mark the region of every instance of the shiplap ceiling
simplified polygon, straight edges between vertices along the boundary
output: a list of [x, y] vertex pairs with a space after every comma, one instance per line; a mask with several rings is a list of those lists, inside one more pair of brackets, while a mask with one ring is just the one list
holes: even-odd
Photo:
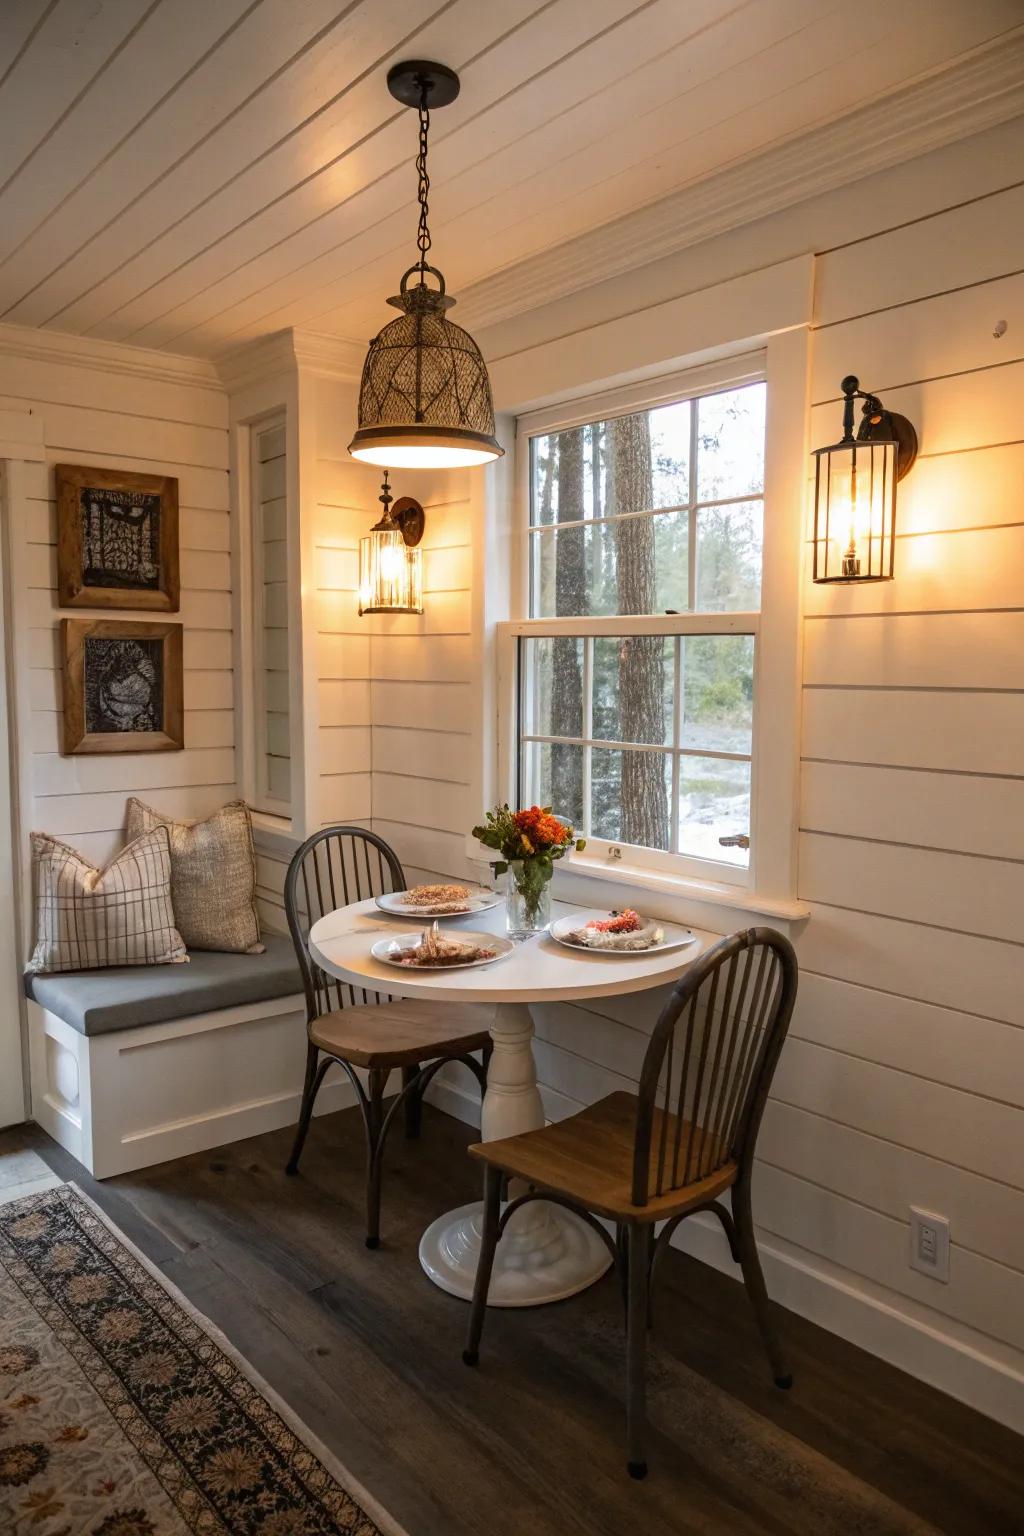
[[364, 342], [392, 313], [382, 303], [414, 256], [415, 118], [392, 101], [384, 86], [388, 66], [403, 56], [436, 57], [461, 71], [462, 95], [435, 119], [431, 153], [433, 252], [454, 293], [513, 266], [935, 73], [1021, 30], [1021, 0], [548, 0], [104, 0], [3, 0], [0, 4], [0, 316], [6, 321], [202, 356], [291, 325]]

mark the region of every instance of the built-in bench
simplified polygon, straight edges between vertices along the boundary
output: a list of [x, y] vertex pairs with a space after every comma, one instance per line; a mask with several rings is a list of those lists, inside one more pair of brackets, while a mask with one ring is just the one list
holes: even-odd
[[[97, 1177], [111, 1176], [296, 1122], [305, 1064], [305, 1008], [301, 980], [290, 939], [265, 933], [266, 952], [260, 956], [193, 951], [188, 964], [135, 967], [26, 977], [34, 1119]], [[317, 1102], [318, 1114], [344, 1106], [353, 1094], [341, 1074], [325, 1083]]]

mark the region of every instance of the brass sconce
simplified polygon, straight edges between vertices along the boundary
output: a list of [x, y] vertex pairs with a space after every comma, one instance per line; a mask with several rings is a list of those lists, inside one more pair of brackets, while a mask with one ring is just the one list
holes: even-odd
[[[844, 397], [843, 437], [839, 442], [816, 450], [813, 577], [815, 582], [886, 581], [894, 576], [894, 549], [897, 482], [907, 474], [917, 457], [918, 441], [915, 428], [907, 418], [885, 409], [876, 396], [860, 391], [857, 377], [850, 375], [840, 384]], [[864, 401], [861, 424], [854, 436], [854, 399]]]

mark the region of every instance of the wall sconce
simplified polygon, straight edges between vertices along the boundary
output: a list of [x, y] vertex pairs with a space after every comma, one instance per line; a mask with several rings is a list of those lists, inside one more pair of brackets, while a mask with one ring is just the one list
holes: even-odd
[[423, 535], [425, 518], [422, 506], [412, 497], [402, 497], [393, 505], [386, 470], [379, 499], [385, 505], [382, 517], [359, 543], [359, 614], [380, 613], [422, 613], [422, 554], [419, 545]]
[[[911, 468], [919, 451], [916, 430], [908, 419], [885, 409], [876, 396], [860, 391], [856, 376], [847, 376], [841, 383], [844, 400], [843, 437], [838, 443], [816, 450], [813, 581], [818, 582], [885, 581], [893, 578], [896, 499], [896, 485]], [[864, 401], [862, 420], [855, 437], [853, 430], [855, 398]]]

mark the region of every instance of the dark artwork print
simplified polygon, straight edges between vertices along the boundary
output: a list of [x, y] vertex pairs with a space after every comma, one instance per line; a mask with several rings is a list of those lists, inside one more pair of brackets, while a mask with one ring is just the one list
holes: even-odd
[[81, 579], [85, 587], [115, 588], [157, 591], [160, 586], [160, 539], [161, 497], [156, 493], [112, 490], [85, 486], [79, 493], [82, 556]]
[[163, 728], [163, 641], [156, 638], [117, 638], [90, 636], [84, 641], [84, 713], [86, 734], [107, 734], [125, 732], [161, 732]]

